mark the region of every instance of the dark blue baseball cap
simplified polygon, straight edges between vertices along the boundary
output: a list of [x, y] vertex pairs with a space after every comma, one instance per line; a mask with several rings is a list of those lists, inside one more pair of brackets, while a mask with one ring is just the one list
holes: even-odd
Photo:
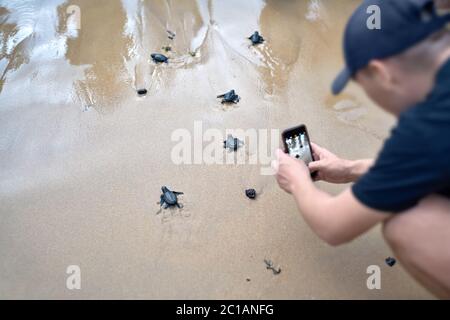
[[[351, 17], [346, 27], [344, 38], [344, 54], [346, 66], [333, 82], [331, 91], [336, 95], [340, 93], [357, 71], [367, 66], [371, 60], [387, 58], [399, 54], [423, 40], [432, 34], [444, 28], [450, 20], [450, 14], [439, 14], [434, 5], [434, 0], [365, 0], [356, 10]], [[378, 14], [380, 22], [379, 26], [372, 24], [377, 20], [370, 20]]]

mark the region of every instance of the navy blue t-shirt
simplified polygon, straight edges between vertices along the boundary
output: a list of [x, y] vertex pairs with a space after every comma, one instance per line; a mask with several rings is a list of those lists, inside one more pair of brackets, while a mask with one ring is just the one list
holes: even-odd
[[450, 198], [450, 60], [439, 70], [434, 88], [426, 100], [401, 114], [397, 126], [393, 129], [390, 137], [385, 143], [374, 166], [352, 186], [352, 190], [357, 199], [368, 207], [378, 210], [395, 213], [404, 211], [413, 207], [423, 198], [432, 194], [440, 194]]

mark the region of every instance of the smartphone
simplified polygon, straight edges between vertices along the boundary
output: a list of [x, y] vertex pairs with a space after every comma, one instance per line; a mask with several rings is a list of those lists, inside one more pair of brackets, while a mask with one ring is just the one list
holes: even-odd
[[[285, 130], [282, 134], [282, 138], [284, 146], [284, 151], [294, 158], [304, 161], [307, 165], [311, 162], [315, 161], [313, 154], [307, 129], [305, 125], [299, 125], [299, 126]], [[312, 173], [313, 178], [317, 173]]]

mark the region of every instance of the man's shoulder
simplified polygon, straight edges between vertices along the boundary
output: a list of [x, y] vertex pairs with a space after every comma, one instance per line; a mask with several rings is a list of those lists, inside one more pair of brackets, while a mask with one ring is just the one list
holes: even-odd
[[[434, 92], [424, 101], [412, 107], [401, 114], [397, 126], [393, 129], [393, 134], [400, 133], [410, 135], [417, 140], [448, 137], [447, 135], [450, 131], [450, 83], [449, 88], [444, 92]], [[450, 139], [446, 142], [450, 145]]]
[[392, 131], [383, 149], [382, 155], [387, 156], [394, 155], [411, 157], [410, 161], [415, 161], [414, 157], [428, 158], [438, 171], [442, 166], [447, 167], [450, 160], [450, 89], [447, 97], [440, 96], [439, 99], [433, 97], [409, 109], [401, 115], [397, 124]]

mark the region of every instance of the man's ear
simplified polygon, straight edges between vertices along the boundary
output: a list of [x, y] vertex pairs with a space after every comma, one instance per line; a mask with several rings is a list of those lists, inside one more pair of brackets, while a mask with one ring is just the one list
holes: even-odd
[[366, 71], [368, 75], [382, 87], [391, 88], [393, 84], [393, 78], [390, 72], [385, 63], [379, 60], [371, 60], [366, 68]]

